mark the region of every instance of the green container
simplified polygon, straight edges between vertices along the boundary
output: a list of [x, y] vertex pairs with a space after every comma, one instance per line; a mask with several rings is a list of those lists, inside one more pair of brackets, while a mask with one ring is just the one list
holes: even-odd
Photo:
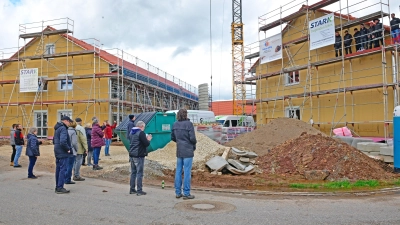
[[[148, 148], [148, 153], [156, 150], [162, 148], [171, 141], [171, 137], [172, 127], [176, 119], [176, 113], [164, 113], [158, 112], [153, 114], [150, 118], [146, 117], [142, 120], [141, 115], [146, 113], [138, 114], [135, 120], [136, 122], [141, 120], [147, 124], [144, 131], [146, 134], [151, 134], [153, 138], [152, 139]], [[126, 129], [127, 123], [125, 123], [125, 129], [118, 129], [119, 127], [114, 131], [119, 137], [123, 143], [127, 150], [129, 150], [129, 145], [130, 145], [129, 141], [126, 137]]]

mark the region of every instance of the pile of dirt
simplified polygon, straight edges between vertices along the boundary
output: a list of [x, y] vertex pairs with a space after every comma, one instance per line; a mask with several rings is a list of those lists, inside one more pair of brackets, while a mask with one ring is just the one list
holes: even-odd
[[[226, 147], [218, 144], [214, 141], [203, 134], [196, 132], [196, 140], [197, 138], [196, 150], [194, 151], [193, 166], [193, 170], [201, 170], [205, 169], [205, 163], [211, 158], [217, 155], [221, 155], [225, 151]], [[176, 166], [176, 142], [171, 141], [163, 148], [150, 153], [146, 159], [151, 160], [158, 162], [163, 166], [170, 170], [174, 170]]]
[[258, 164], [265, 174], [274, 174], [289, 177], [304, 176], [314, 171], [322, 171], [326, 172], [326, 180], [341, 180], [345, 179], [354, 180], [383, 179], [389, 179], [395, 177], [396, 175], [387, 171], [387, 168], [383, 168], [381, 164], [354, 148], [345, 143], [336, 140], [332, 138], [319, 135], [313, 135], [304, 133], [300, 137], [286, 142], [274, 148], [267, 154], [259, 158]]
[[320, 134], [325, 135], [318, 130], [314, 128], [310, 125], [300, 120], [289, 118], [278, 118], [265, 125], [257, 127], [254, 131], [240, 135], [236, 138], [229, 142], [225, 143], [226, 146], [238, 148], [242, 150], [246, 150], [256, 152], [260, 156], [267, 154], [274, 147], [287, 141], [298, 137], [304, 132], [311, 134]]

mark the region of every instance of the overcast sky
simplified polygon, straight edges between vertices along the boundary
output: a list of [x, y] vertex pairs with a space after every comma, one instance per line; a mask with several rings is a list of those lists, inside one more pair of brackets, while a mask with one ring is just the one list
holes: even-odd
[[[19, 24], [68, 17], [75, 21], [74, 36], [80, 39], [90, 38], [94, 37], [100, 40], [104, 49], [111, 48], [119, 48], [183, 80], [192, 85], [197, 86], [202, 83], [210, 83], [211, 68], [210, 63], [210, 0], [171, 0], [167, 1], [157, 0], [49, 0], [0, 0], [0, 25], [2, 29], [0, 37], [0, 49], [18, 46], [18, 30]], [[232, 99], [232, 83], [231, 42], [230, 25], [232, 21], [232, 0], [212, 0], [211, 7], [212, 49], [213, 99]], [[245, 45], [258, 41], [258, 17], [292, 0], [273, 1], [269, 0], [243, 0], [243, 21], [245, 25], [244, 32]], [[357, 8], [368, 6], [380, 0], [342, 0], [342, 8], [349, 2], [349, 5], [359, 2], [362, 3], [350, 9], [350, 13], [355, 16], [364, 16], [367, 12], [378, 11], [381, 7], [376, 5], [368, 9], [357, 12]], [[391, 11], [399, 15], [398, 0], [390, 0]], [[324, 9], [335, 11], [339, 9], [339, 2]], [[294, 9], [298, 9], [304, 1], [296, 1]], [[279, 29], [270, 31], [272, 35], [278, 33]], [[318, 1], [310, 0], [309, 5]]]

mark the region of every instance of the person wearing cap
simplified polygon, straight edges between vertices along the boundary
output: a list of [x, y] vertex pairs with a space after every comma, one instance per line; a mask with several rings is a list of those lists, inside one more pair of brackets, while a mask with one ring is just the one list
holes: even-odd
[[361, 45], [361, 49], [363, 50], [367, 50], [368, 48], [368, 31], [365, 27], [364, 24], [360, 24], [360, 29], [359, 33], [360, 31]]
[[399, 26], [400, 22], [400, 19], [395, 17], [395, 13], [392, 13], [391, 16], [392, 20], [390, 21], [391, 29], [391, 33], [393, 41], [394, 44], [399, 43], [400, 43], [400, 30]]
[[131, 129], [136, 126], [134, 124], [135, 118], [136, 117], [132, 114], [127, 117], [129, 117], [129, 121], [127, 127], [126, 136], [129, 141], [129, 136], [131, 132]]
[[361, 35], [357, 28], [354, 28], [354, 37], [356, 45], [356, 52], [357, 52], [361, 51], [362, 47], [361, 42]]
[[380, 42], [382, 46], [383, 44], [383, 39], [382, 35], [383, 29], [382, 22], [381, 24], [379, 19], [374, 19], [375, 27], [374, 32], [375, 30], [374, 34], [375, 38], [374, 42], [374, 46], [375, 48], [380, 47], [380, 43], [379, 45]]
[[78, 140], [78, 150], [76, 159], [74, 167], [74, 176], [73, 180], [76, 181], [81, 181], [85, 180], [84, 178], [80, 177], [80, 169], [81, 165], [84, 165], [84, 160], [86, 156], [88, 149], [87, 143], [86, 132], [82, 125], [82, 119], [80, 118], [76, 118], [75, 120], [77, 124], [76, 128], [75, 129], [77, 134]]
[[352, 42], [352, 38], [353, 38], [351, 34], [349, 34], [348, 30], [345, 30], [344, 41], [345, 53], [348, 54], [352, 54], [352, 50], [351, 46]]
[[54, 148], [54, 152], [56, 160], [56, 169], [55, 174], [56, 182], [56, 186], [55, 193], [60, 194], [69, 193], [70, 191], [64, 188], [65, 179], [65, 175], [67, 170], [67, 166], [69, 157], [73, 154], [71, 143], [68, 133], [68, 127], [72, 121], [68, 116], [64, 116], [61, 118], [61, 122], [57, 122], [54, 127], [55, 133], [53, 139]]
[[94, 161], [93, 170], [100, 170], [103, 168], [98, 165], [101, 148], [103, 145], [104, 147], [104, 140], [103, 138], [104, 134], [101, 128], [97, 119], [96, 119], [94, 120], [93, 120], [91, 136], [91, 146], [93, 149], [93, 157]]
[[340, 32], [335, 32], [335, 44], [334, 42], [335, 55], [336, 57], [341, 56], [342, 56], [342, 39], [339, 33]]

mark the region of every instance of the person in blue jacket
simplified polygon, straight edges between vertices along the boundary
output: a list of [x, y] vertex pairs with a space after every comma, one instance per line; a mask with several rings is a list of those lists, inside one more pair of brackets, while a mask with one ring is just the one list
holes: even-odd
[[30, 158], [29, 159], [28, 174], [28, 178], [32, 179], [36, 179], [37, 178], [33, 173], [33, 169], [34, 167], [38, 156], [40, 156], [39, 145], [43, 144], [42, 143], [42, 141], [37, 139], [37, 129], [36, 127], [32, 127], [31, 129], [30, 127], [27, 137], [26, 155]]

